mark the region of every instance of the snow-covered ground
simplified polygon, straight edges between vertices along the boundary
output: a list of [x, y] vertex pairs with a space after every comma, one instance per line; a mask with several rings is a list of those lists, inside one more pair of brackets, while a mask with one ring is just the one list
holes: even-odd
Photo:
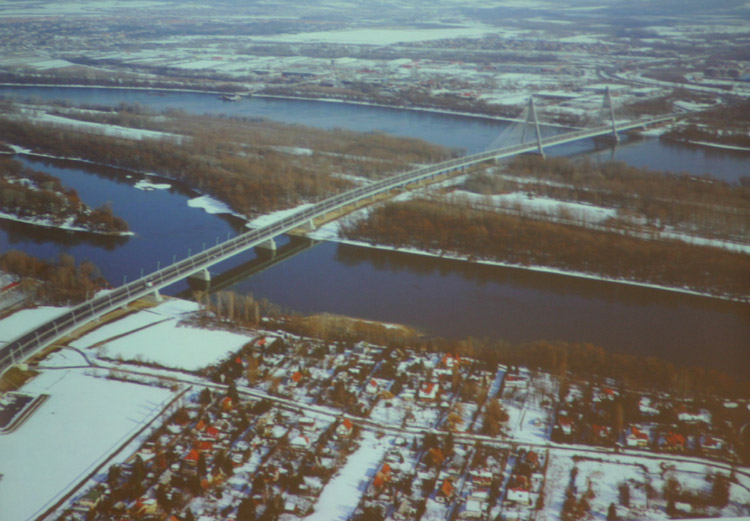
[[26, 120], [37, 121], [47, 124], [76, 128], [78, 130], [137, 140], [150, 139], [169, 139], [174, 141], [181, 142], [184, 137], [177, 135], [164, 132], [118, 126], [118, 125], [105, 124], [83, 121], [34, 110], [35, 111], [24, 111], [24, 117]]
[[26, 332], [34, 329], [40, 325], [61, 315], [67, 312], [71, 308], [63, 307], [40, 306], [39, 307], [21, 310], [16, 312], [11, 315], [0, 320], [0, 342], [7, 342], [21, 335]]
[[331, 480], [326, 486], [314, 506], [314, 512], [303, 519], [307, 521], [345, 521], [349, 519], [378, 469], [385, 453], [392, 445], [392, 437], [384, 437], [378, 438], [374, 432], [364, 432], [359, 448], [349, 456], [346, 463]]
[[305, 203], [292, 208], [272, 212], [250, 220], [246, 225], [249, 228], [259, 228], [273, 223], [290, 216], [302, 211], [314, 205], [311, 203]]
[[122, 320], [101, 327], [73, 342], [74, 347], [86, 349], [96, 345], [98, 354], [112, 359], [153, 363], [166, 367], [194, 371], [219, 362], [251, 341], [255, 337], [242, 334], [204, 329], [184, 325], [180, 322], [199, 310], [197, 303], [175, 299], [171, 299], [154, 308], [141, 311]]
[[83, 370], [47, 370], [26, 384], [20, 391], [30, 394], [47, 394], [51, 396], [14, 434], [0, 436], [0, 474], [2, 478], [0, 489], [0, 512], [3, 521], [27, 521], [42, 512], [100, 463], [114, 450], [160, 412], [172, 396], [169, 390], [92, 377]]
[[198, 197], [193, 198], [188, 201], [188, 206], [195, 208], [200, 208], [210, 214], [235, 214], [231, 208], [226, 204], [208, 195], [203, 195]]

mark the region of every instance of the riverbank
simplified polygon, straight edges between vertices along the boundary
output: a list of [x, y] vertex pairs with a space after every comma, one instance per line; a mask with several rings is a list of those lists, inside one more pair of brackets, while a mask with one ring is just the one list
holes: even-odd
[[53, 222], [49, 219], [31, 218], [23, 218], [15, 215], [0, 211], [0, 219], [42, 227], [56, 229], [71, 232], [75, 232], [90, 233], [98, 235], [108, 236], [123, 237], [134, 236], [136, 232], [130, 231], [103, 231], [77, 226], [71, 224], [74, 218], [68, 218], [64, 223], [57, 223]]
[[550, 274], [558, 276], [584, 279], [656, 290], [732, 302], [745, 303], [750, 303], [750, 296], [743, 298], [735, 298], [696, 291], [685, 288], [679, 288], [625, 279], [612, 278], [585, 272], [559, 269], [547, 266], [526, 265], [481, 259], [478, 259], [471, 255], [465, 255], [453, 253], [438, 253], [412, 248], [397, 247], [381, 244], [374, 244], [364, 241], [351, 240], [340, 237], [335, 229], [339, 223], [335, 222], [322, 226], [318, 230], [305, 234], [310, 239], [332, 242], [384, 251], [404, 253], [412, 255], [450, 260], [480, 265], [515, 269], [533, 272]]
[[[491, 121], [514, 123], [523, 123], [525, 120], [483, 113], [461, 111], [431, 107], [424, 107], [382, 103], [378, 102], [336, 98], [330, 97], [320, 97], [254, 93], [246, 97], [286, 100], [306, 101], [349, 105], [412, 111], [481, 119]], [[65, 88], [83, 89], [88, 88], [107, 90], [135, 90], [147, 92], [212, 94], [218, 97], [227, 93], [223, 91], [206, 90], [185, 88], [162, 88], [92, 85], [71, 85], [65, 84], [53, 85], [49, 84], [9, 83], [0, 83], [0, 87], [4, 86], [8, 87]], [[550, 123], [545, 122], [544, 126], [569, 129], [572, 127], [552, 122]]]

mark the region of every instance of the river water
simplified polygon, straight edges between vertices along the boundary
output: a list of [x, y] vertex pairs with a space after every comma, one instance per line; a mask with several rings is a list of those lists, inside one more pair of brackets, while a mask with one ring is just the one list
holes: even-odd
[[[650, 289], [382, 251], [325, 242], [232, 287], [301, 312], [327, 311], [371, 319], [405, 323], [431, 334], [453, 337], [475, 336], [512, 340], [556, 339], [591, 342], [615, 351], [662, 356], [678, 363], [721, 369], [745, 377], [750, 363], [750, 306], [746, 305]], [[243, 229], [240, 220], [186, 205], [196, 194], [172, 181], [170, 190], [142, 191], [133, 187], [139, 176], [117, 170], [68, 161], [42, 160], [25, 156], [21, 159], [31, 167], [50, 172], [78, 191], [84, 201], [93, 206], [110, 201], [116, 214], [126, 219], [137, 234], [131, 238], [109, 239], [0, 221], [0, 249], [17, 248], [46, 259], [64, 251], [97, 264], [111, 283], [116, 285], [214, 243]], [[221, 102], [215, 95], [191, 93], [152, 93], [143, 90], [41, 88], [0, 88], [0, 93], [70, 100], [72, 104], [113, 105], [137, 102], [158, 109], [177, 108], [194, 113], [214, 113], [263, 118], [320, 127], [382, 132], [415, 137], [472, 152], [482, 151], [507, 125], [495, 120], [375, 107], [306, 101], [253, 98], [234, 103]], [[628, 141], [615, 149], [590, 139], [548, 151], [557, 155], [589, 155], [602, 160], [613, 158], [641, 167], [706, 174], [733, 182], [746, 175], [750, 154], [665, 144], [653, 139]], [[254, 257], [251, 252], [213, 268], [216, 273]], [[183, 282], [167, 289], [166, 293], [176, 294], [187, 286]]]

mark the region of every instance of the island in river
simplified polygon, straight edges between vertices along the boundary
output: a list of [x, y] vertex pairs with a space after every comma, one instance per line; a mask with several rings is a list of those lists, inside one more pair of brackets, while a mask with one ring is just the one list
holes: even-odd
[[3, 157], [0, 161], [0, 218], [23, 222], [40, 226], [54, 227], [68, 230], [113, 235], [132, 235], [127, 221], [113, 214], [111, 207], [106, 204], [92, 209], [82, 201], [74, 189], [64, 187], [59, 178], [24, 166], [17, 160]]

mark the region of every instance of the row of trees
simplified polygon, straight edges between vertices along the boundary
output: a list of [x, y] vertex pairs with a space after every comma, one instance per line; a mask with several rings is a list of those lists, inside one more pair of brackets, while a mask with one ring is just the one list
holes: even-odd
[[77, 264], [74, 258], [70, 255], [63, 253], [54, 261], [43, 261], [18, 250], [10, 250], [0, 256], [0, 270], [16, 275], [27, 281], [36, 281], [42, 284], [25, 284], [29, 290], [35, 289], [37, 299], [53, 304], [63, 304], [80, 302], [93, 295], [94, 292], [107, 284], [97, 268], [93, 263], [86, 261]]
[[489, 259], [527, 266], [536, 265], [596, 274], [612, 278], [631, 280], [742, 298], [750, 294], [750, 258], [746, 255], [674, 241], [658, 242], [624, 236], [617, 233], [588, 230], [570, 226], [487, 212], [476, 212], [466, 208], [450, 207], [423, 200], [387, 204], [372, 211], [368, 218], [341, 226], [346, 238], [399, 247], [410, 247], [432, 252], [461, 254], [474, 258]]
[[57, 177], [25, 167], [18, 161], [3, 157], [0, 161], [0, 210], [26, 219], [45, 218], [60, 225], [72, 219], [73, 225], [92, 231], [107, 233], [121, 233], [130, 230], [127, 222], [113, 214], [111, 207], [106, 204], [92, 210], [82, 201], [74, 189], [65, 188]]

